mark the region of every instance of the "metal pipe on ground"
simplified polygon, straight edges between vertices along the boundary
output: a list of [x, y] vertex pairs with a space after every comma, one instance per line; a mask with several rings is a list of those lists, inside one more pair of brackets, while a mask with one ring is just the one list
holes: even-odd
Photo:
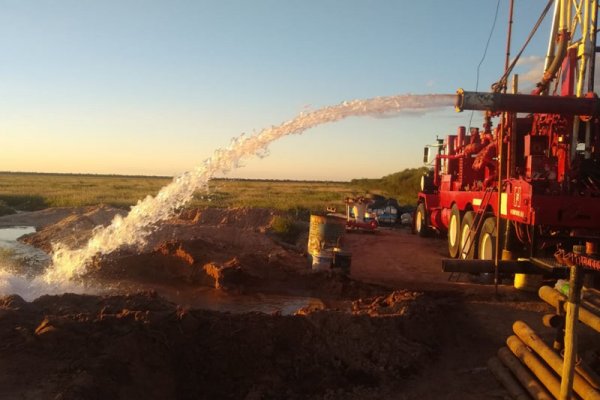
[[[516, 321], [513, 325], [513, 329], [515, 333], [522, 341], [526, 345], [530, 348], [540, 357], [560, 376], [562, 376], [563, 366], [563, 358], [544, 343], [540, 337], [523, 321]], [[600, 400], [600, 393], [585, 379], [576, 372], [573, 377], [573, 388], [578, 395], [585, 399], [596, 400]]]
[[600, 316], [600, 291], [596, 289], [590, 288], [585, 288], [584, 291], [583, 298], [586, 303], [585, 306], [589, 308], [591, 311]]
[[592, 288], [586, 288], [585, 291], [586, 294], [590, 296], [594, 296], [600, 299], [600, 290]]
[[[488, 367], [493, 374], [496, 378], [504, 387], [509, 393], [512, 398], [516, 400], [530, 400], [530, 398], [526, 392], [523, 389], [519, 383], [506, 367], [503, 365], [497, 357], [491, 357], [487, 363]], [[549, 397], [548, 399], [553, 399]]]
[[[525, 365], [529, 368], [529, 369], [548, 390], [555, 398], [559, 398], [560, 392], [560, 382], [554, 374], [535, 354], [531, 352], [517, 336], [511, 335], [506, 342], [509, 348], [516, 357]], [[575, 400], [574, 395], [569, 398]]]
[[563, 322], [561, 316], [554, 314], [545, 314], [543, 317], [543, 325], [550, 328], [559, 328]]
[[[538, 293], [539, 297], [557, 309], [559, 303], [561, 302], [565, 304], [568, 299], [554, 289], [548, 286], [544, 286], [539, 289]], [[579, 320], [590, 327], [600, 333], [600, 318], [586, 308], [586, 302], [582, 302], [583, 307], [581, 307], [579, 311]]]
[[[498, 350], [497, 356], [500, 360], [512, 373], [529, 394], [536, 400], [551, 400], [555, 399], [546, 390], [535, 378], [511, 352], [507, 347], [503, 347]], [[513, 398], [517, 398], [512, 393]]]
[[595, 304], [594, 304], [589, 301], [591, 299], [585, 299], [585, 294], [584, 297], [584, 302], [583, 304], [586, 308], [589, 311], [593, 314], [599, 317], [600, 317], [600, 307], [599, 307]]
[[560, 351], [563, 347], [564, 341], [564, 317], [556, 314], [545, 314], [542, 320], [544, 326], [555, 329], [555, 335], [552, 348], [556, 351]]
[[596, 298], [587, 297], [584, 293], [583, 298], [583, 306], [588, 309], [588, 311], [597, 316], [600, 317], [600, 306], [597, 305], [599, 304], [593, 304], [598, 302]]
[[584, 378], [595, 390], [600, 390], [600, 376], [588, 365], [582, 362], [575, 366], [575, 370], [578, 374]]
[[[553, 345], [554, 351], [559, 351], [563, 348], [564, 336], [564, 316], [560, 316], [555, 314], [548, 314], [543, 316], [543, 324], [547, 327], [556, 329], [556, 333]], [[600, 376], [586, 364], [581, 362], [576, 365], [575, 370], [593, 387], [597, 390], [600, 390]]]

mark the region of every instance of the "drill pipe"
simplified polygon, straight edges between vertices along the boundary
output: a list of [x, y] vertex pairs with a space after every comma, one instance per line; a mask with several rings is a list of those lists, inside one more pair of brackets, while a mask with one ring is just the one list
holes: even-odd
[[[548, 369], [544, 363], [537, 358], [524, 344], [517, 336], [512, 335], [507, 339], [506, 343], [515, 356], [521, 360], [549, 391], [555, 398], [559, 398], [560, 390], [560, 382], [551, 370]], [[570, 399], [574, 400], [575, 396], [571, 396]]]
[[[566, 306], [567, 298], [552, 288], [548, 286], [542, 286], [538, 292], [539, 297], [557, 309], [559, 302], [563, 302]], [[579, 320], [598, 332], [600, 332], [600, 317], [589, 311], [586, 307], [586, 303], [585, 300], [579, 310]]]
[[543, 113], [548, 114], [576, 115], [583, 116], [600, 116], [600, 103], [598, 98], [549, 96], [498, 93], [474, 92], [468, 92], [458, 89], [456, 99], [455, 108], [458, 113], [464, 110], [477, 110], [495, 112]]
[[[498, 350], [498, 357], [506, 367], [508, 367], [513, 374], [532, 397], [537, 400], [552, 400], [554, 399], [546, 390], [520, 362], [507, 347], [503, 347]], [[515, 395], [510, 394], [515, 398]]]
[[[517, 321], [513, 325], [513, 330], [520, 339], [539, 356], [560, 376], [562, 375], [563, 365], [563, 359], [542, 341], [542, 340], [525, 322]], [[596, 400], [600, 400], [600, 393], [597, 391], [583, 378], [575, 372], [573, 382], [573, 388], [578, 395], [585, 399]]]
[[[493, 357], [488, 360], [487, 364], [489, 369], [493, 373], [496, 378], [504, 387], [509, 393], [512, 398], [518, 400], [529, 400], [530, 398], [510, 372], [500, 361], [497, 357]], [[547, 400], [552, 400], [552, 398], [548, 396]]]

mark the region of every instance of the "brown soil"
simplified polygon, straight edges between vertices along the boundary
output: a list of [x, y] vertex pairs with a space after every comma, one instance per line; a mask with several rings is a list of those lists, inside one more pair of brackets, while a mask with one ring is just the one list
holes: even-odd
[[[436, 238], [422, 239], [404, 230], [383, 230], [375, 234], [348, 234], [343, 246], [353, 254], [350, 277], [340, 273], [312, 273], [303, 250], [304, 238], [295, 246], [279, 243], [267, 233], [275, 213], [268, 210], [237, 209], [233, 210], [191, 210], [161, 226], [141, 252], [129, 249], [95, 260], [86, 279], [104, 283], [135, 282], [138, 288], [154, 288], [171, 300], [169, 293], [211, 287], [217, 292], [244, 295], [257, 293], [307, 296], [322, 300], [299, 309], [294, 315], [254, 313], [225, 313], [191, 308], [184, 302], [171, 303], [154, 291], [112, 296], [88, 296], [80, 295], [44, 296], [28, 304], [15, 295], [0, 300], [0, 398], [47, 399], [166, 399], [441, 399], [507, 398], [507, 394], [486, 368], [486, 361], [502, 346], [515, 320], [522, 319], [548, 339], [554, 334], [541, 326], [541, 316], [551, 309], [532, 294], [520, 292], [505, 284], [496, 294], [493, 285], [474, 284], [466, 275], [453, 282], [440, 269], [440, 260], [445, 254], [445, 241]], [[118, 210], [104, 208], [75, 210], [24, 240], [46, 249], [58, 237], [75, 246], [85, 242], [94, 224], [107, 224]]]

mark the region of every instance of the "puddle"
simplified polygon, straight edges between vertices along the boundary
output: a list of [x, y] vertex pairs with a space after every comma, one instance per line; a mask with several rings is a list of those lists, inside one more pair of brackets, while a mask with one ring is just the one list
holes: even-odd
[[209, 288], [203, 288], [188, 294], [186, 293], [165, 294], [166, 298], [179, 304], [185, 305], [191, 308], [198, 308], [224, 312], [238, 313], [253, 312], [260, 312], [269, 314], [278, 313], [285, 315], [290, 315], [295, 313], [301, 308], [306, 307], [317, 308], [319, 309], [324, 308], [322, 301], [316, 298], [296, 296], [291, 296], [257, 293], [250, 295], [246, 294], [242, 295], [236, 294], [232, 294]]
[[49, 255], [43, 251], [32, 246], [17, 241], [18, 238], [26, 234], [35, 232], [35, 228], [31, 226], [15, 226], [17, 227], [0, 228], [0, 272], [9, 273], [24, 277], [31, 278], [39, 274], [49, 265], [50, 259]]
[[107, 290], [107, 294], [112, 295], [142, 291], [153, 290], [160, 294], [164, 298], [185, 308], [198, 309], [235, 313], [258, 312], [269, 314], [277, 313], [284, 315], [289, 315], [293, 314], [303, 307], [309, 307], [313, 309], [325, 308], [324, 304], [320, 299], [307, 296], [257, 293], [245, 294], [228, 292], [204, 286], [198, 287], [192, 287], [188, 286], [179, 288], [154, 284], [141, 284], [137, 282], [121, 281]]
[[9, 245], [15, 242], [19, 237], [29, 233], [33, 233], [36, 231], [35, 227], [29, 226], [14, 226], [16, 227], [0, 228], [0, 245], [5, 245], [3, 244]]
[[89, 286], [72, 286], [65, 289], [47, 286], [33, 278], [42, 274], [51, 261], [49, 255], [35, 247], [16, 241], [23, 235], [35, 232], [35, 228], [30, 226], [15, 226], [17, 227], [0, 228], [0, 295], [18, 294], [29, 301], [43, 294], [58, 294], [64, 291], [104, 295], [115, 295], [132, 293], [142, 291], [154, 290], [168, 300], [184, 307], [235, 313], [260, 312], [268, 314], [279, 313], [283, 315], [291, 315], [303, 307], [324, 308], [322, 301], [312, 297], [288, 295], [264, 294], [260, 293], [246, 294], [231, 293], [208, 287], [192, 287], [188, 286], [179, 288], [165, 285], [148, 284], [128, 281], [104, 282]]

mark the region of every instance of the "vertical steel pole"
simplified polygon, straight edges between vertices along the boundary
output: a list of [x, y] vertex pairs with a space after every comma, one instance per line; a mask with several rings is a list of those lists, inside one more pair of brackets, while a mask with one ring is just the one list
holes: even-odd
[[588, 92], [594, 92], [595, 58], [596, 60], [596, 47], [597, 35], [596, 31], [597, 27], [598, 1], [596, 0], [592, 0], [590, 6], [590, 24], [591, 46], [590, 69], [588, 79]]
[[555, 55], [555, 41], [558, 30], [559, 16], [559, 0], [556, 0], [554, 5], [553, 16], [550, 35], [547, 52], [544, 65], [544, 71], [546, 71], [552, 63]]
[[[570, 269], [569, 295], [566, 307], [565, 331], [564, 344], [564, 357], [560, 393], [560, 400], [566, 400], [572, 397], [572, 393], [575, 364], [577, 353], [577, 332], [578, 318], [583, 278], [583, 267], [574, 264]], [[572, 251], [576, 254], [582, 254], [586, 251], [584, 246], [574, 246]]]
[[[510, 61], [511, 43], [512, 32], [513, 16], [514, 0], [510, 0], [509, 11], [509, 15], [507, 35], [506, 55], [505, 64], [505, 68], [504, 72], [508, 71]], [[507, 90], [506, 86], [502, 89], [505, 94]]]
[[[586, 60], [586, 69], [589, 69], [588, 82], [588, 87], [590, 81], [593, 82], [594, 64], [595, 62], [596, 51], [595, 47], [596, 29], [597, 1], [593, 0], [585, 0], [585, 7], [584, 26], [585, 32], [582, 39], [584, 43], [584, 54], [581, 58]], [[591, 147], [591, 130], [590, 121], [585, 121], [585, 145], [584, 158], [589, 160], [592, 156]]]
[[[508, 124], [508, 113], [502, 113], [502, 122], [500, 127], [497, 140], [498, 158], [498, 166], [497, 170], [498, 178], [498, 185], [497, 189], [498, 197], [498, 202], [496, 224], [496, 241], [494, 259], [494, 282], [496, 295], [498, 294], [499, 274], [499, 269], [498, 267], [500, 255], [500, 246], [501, 218], [500, 214], [501, 206], [501, 200], [503, 173], [504, 168], [503, 141], [503, 133]], [[514, 0], [511, 0], [509, 9], [506, 52], [505, 67], [505, 74], [508, 70], [510, 61], [510, 51], [512, 31], [513, 16]], [[506, 92], [506, 86], [502, 89], [505, 94]], [[511, 154], [507, 154], [507, 158], [510, 158]]]
[[589, 30], [590, 26], [589, 21], [590, 12], [589, 7], [589, 0], [584, 0], [584, 11], [581, 23], [581, 28], [582, 36], [581, 41], [578, 47], [578, 56], [580, 57], [579, 66], [579, 71], [576, 89], [576, 96], [580, 98], [583, 94], [583, 91], [586, 74], [591, 53], [591, 45], [590, 40], [591, 36]]

